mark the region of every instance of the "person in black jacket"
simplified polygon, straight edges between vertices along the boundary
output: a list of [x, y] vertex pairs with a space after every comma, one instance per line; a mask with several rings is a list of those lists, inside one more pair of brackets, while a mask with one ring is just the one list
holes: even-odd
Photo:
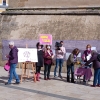
[[41, 67], [43, 67], [43, 49], [42, 51], [43, 45], [40, 45], [39, 41], [36, 45], [37, 50], [38, 62], [36, 64], [36, 80], [39, 81], [41, 80], [39, 80]]
[[97, 52], [93, 51], [92, 52], [92, 56], [89, 61], [86, 62], [85, 65], [86, 66], [90, 64], [92, 62], [93, 62], [94, 76], [93, 85], [90, 86], [95, 87], [97, 86], [100, 87], [100, 63], [97, 58], [98, 54]]

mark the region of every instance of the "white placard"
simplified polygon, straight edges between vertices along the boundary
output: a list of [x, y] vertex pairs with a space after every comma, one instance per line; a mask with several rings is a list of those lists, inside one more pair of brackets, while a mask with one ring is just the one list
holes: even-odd
[[69, 56], [71, 53], [66, 53], [65, 56], [65, 60], [68, 60]]
[[90, 59], [92, 56], [90, 53], [87, 57], [87, 61], [90, 60]]
[[81, 53], [79, 53], [77, 57], [81, 57]]
[[93, 50], [97, 52], [97, 51], [96, 47], [91, 47], [91, 50]]
[[18, 62], [24, 62], [29, 61], [34, 62], [38, 62], [37, 53], [37, 49], [33, 48], [32, 49], [30, 48], [18, 48]]

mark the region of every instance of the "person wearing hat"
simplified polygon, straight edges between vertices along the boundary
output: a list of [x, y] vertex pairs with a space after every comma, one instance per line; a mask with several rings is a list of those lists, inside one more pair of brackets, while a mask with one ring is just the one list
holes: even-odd
[[9, 59], [10, 67], [10, 73], [9, 77], [8, 82], [5, 83], [5, 85], [10, 85], [13, 78], [13, 74], [16, 80], [16, 83], [14, 84], [19, 84], [20, 82], [19, 78], [16, 72], [16, 68], [18, 61], [18, 50], [16, 46], [14, 46], [14, 42], [12, 41], [10, 42], [9, 43], [9, 48], [11, 49], [9, 53], [10, 54], [5, 56]]

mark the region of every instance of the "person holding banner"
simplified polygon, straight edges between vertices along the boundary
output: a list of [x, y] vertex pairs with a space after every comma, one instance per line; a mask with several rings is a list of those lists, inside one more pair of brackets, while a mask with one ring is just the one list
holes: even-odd
[[11, 49], [9, 53], [10, 54], [5, 56], [9, 59], [10, 67], [10, 72], [9, 79], [7, 83], [4, 84], [6, 85], [10, 85], [13, 78], [13, 74], [16, 79], [16, 83], [14, 84], [19, 84], [20, 83], [19, 78], [16, 72], [16, 68], [18, 61], [18, 50], [16, 46], [14, 46], [14, 42], [12, 41], [10, 42], [9, 43], [9, 48]]
[[38, 62], [36, 64], [36, 80], [39, 81], [41, 80], [39, 80], [41, 67], [43, 67], [43, 49], [42, 51], [43, 46], [41, 45], [40, 45], [39, 41], [36, 45], [37, 50]]
[[[82, 60], [85, 62], [87, 62], [89, 59], [90, 61], [90, 59], [92, 56], [91, 52], [92, 54], [91, 45], [89, 43], [86, 47], [86, 49], [83, 54], [82, 56]], [[92, 67], [92, 63], [89, 64], [89, 65], [84, 68], [88, 69], [86, 68], [91, 68]], [[83, 82], [86, 82], [85, 77], [84, 75], [83, 80]]]
[[50, 73], [52, 62], [53, 57], [54, 57], [52, 49], [51, 51], [51, 46], [50, 45], [46, 45], [46, 47], [44, 51], [44, 80], [50, 80]]

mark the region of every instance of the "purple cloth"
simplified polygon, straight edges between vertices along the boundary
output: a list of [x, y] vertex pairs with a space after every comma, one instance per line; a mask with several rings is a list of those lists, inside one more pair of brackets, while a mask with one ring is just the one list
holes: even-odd
[[14, 64], [18, 63], [18, 50], [16, 46], [15, 46], [10, 50], [9, 55], [9, 61], [10, 63], [14, 63]]
[[[92, 47], [96, 47], [97, 51], [100, 52], [100, 40], [63, 40], [64, 44], [65, 49], [66, 47], [66, 52], [70, 53], [74, 50], [72, 49], [79, 48], [81, 52], [82, 54], [83, 52], [86, 48], [87, 43], [88, 44], [91, 44]], [[22, 40], [19, 39], [17, 40], [2, 40], [2, 60], [7, 60], [5, 56], [5, 55], [9, 53], [10, 49], [9, 48], [9, 43], [10, 41], [14, 41], [14, 44], [19, 48], [26, 48], [26, 43], [28, 46], [28, 48], [36, 48], [37, 41], [38, 42], [39, 42], [38, 38], [37, 40], [29, 39], [31, 40], [27, 39], [20, 39]], [[52, 46], [52, 50], [55, 50], [55, 44], [56, 42], [60, 42], [60, 40], [53, 40], [52, 43], [53, 41]]]
[[[51, 57], [53, 54], [52, 50], [50, 50], [51, 56], [46, 50], [44, 53], [44, 64], [52, 64], [52, 58]], [[50, 57], [50, 58], [49, 59], [49, 57]]]
[[90, 53], [91, 55], [91, 51], [85, 50], [83, 54], [83, 59], [85, 57], [84, 63], [85, 62], [87, 62], [87, 57]]
[[90, 68], [85, 69], [87, 68], [78, 68], [76, 69], [74, 74], [77, 76], [81, 76], [85, 75], [85, 79], [87, 80], [91, 80], [90, 79], [92, 76], [92, 72]]

